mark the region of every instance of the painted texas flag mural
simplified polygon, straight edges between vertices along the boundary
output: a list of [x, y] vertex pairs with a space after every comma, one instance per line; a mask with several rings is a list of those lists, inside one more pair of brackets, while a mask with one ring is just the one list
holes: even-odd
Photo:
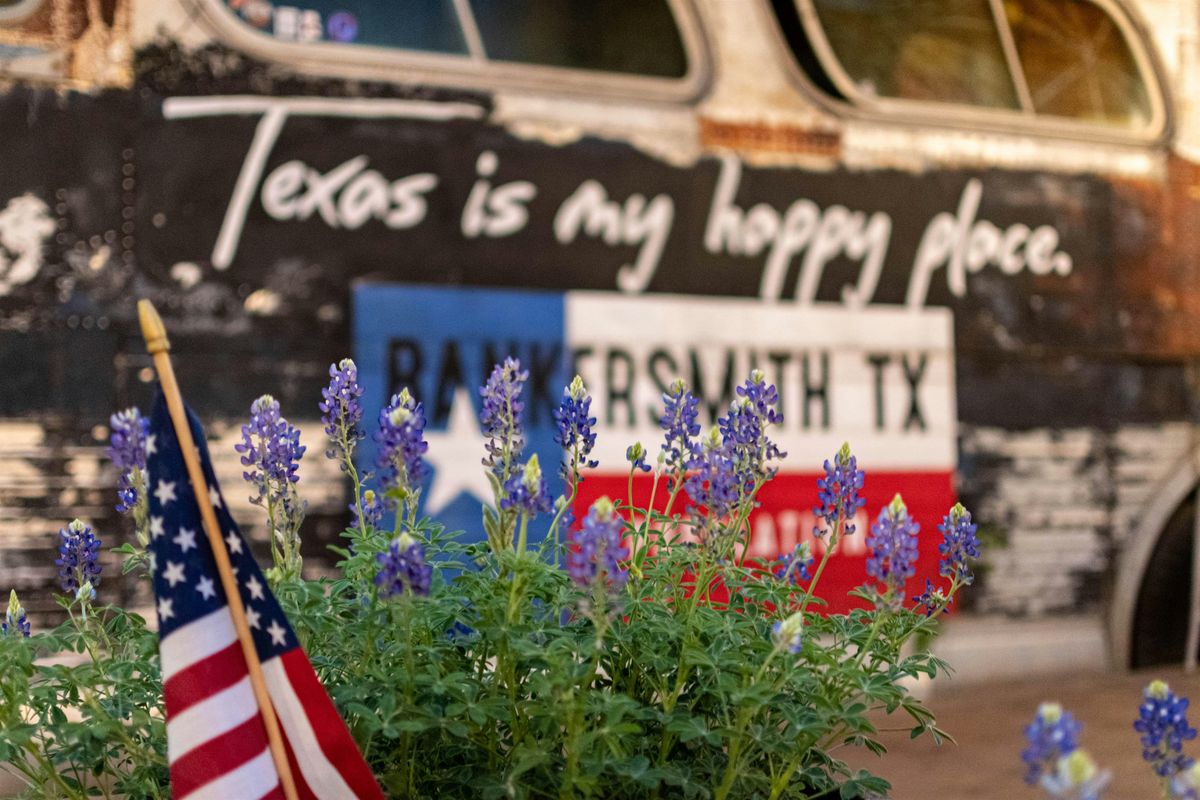
[[[787, 454], [776, 477], [760, 494], [761, 506], [753, 515], [749, 556], [770, 559], [808, 540], [819, 556], [822, 543], [812, 540], [816, 484], [823, 463], [847, 440], [866, 472], [867, 505], [857, 521], [859, 533], [845, 539], [827, 568], [820, 592], [836, 611], [850, 607], [844, 592], [865, 580], [865, 532], [880, 510], [899, 491], [921, 526], [919, 571], [910, 588], [937, 572], [938, 523], [953, 503], [956, 424], [951, 313], [948, 309], [852, 309], [842, 305], [765, 304], [758, 300], [659, 295], [633, 297], [603, 292], [551, 292], [361, 284], [354, 294], [355, 357], [364, 389], [365, 418], [373, 422], [392, 394], [407, 386], [425, 406], [431, 476], [424, 489], [423, 511], [451, 527], [481, 536], [480, 506], [492, 499], [481, 461], [485, 450], [478, 420], [479, 391], [493, 365], [512, 354], [531, 375], [526, 385], [528, 447], [547, 467], [559, 463], [552, 412], [574, 374], [581, 374], [592, 396], [598, 434], [594, 456], [600, 463], [582, 483], [579, 511], [601, 494], [625, 499], [628, 483], [627, 445], [640, 440], [654, 461], [663, 437], [658, 425], [663, 390], [676, 378], [683, 378], [701, 400], [701, 424], [706, 431], [729, 406], [736, 388], [756, 366], [778, 387], [785, 422], [771, 433]], [[643, 506], [649, 500], [650, 476], [635, 478], [634, 502]], [[374, 462], [373, 441], [361, 450], [364, 466]]]

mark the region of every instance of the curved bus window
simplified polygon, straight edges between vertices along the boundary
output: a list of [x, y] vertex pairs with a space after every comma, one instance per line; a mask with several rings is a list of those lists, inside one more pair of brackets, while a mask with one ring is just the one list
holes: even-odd
[[[208, 0], [225, 12], [217, 16], [237, 22], [238, 33], [259, 33], [252, 39], [238, 38], [247, 47], [281, 45], [305, 60], [327, 55], [330, 67], [336, 69], [338, 60], [366, 58], [381, 66], [396, 66], [396, 58], [433, 56], [437, 66], [466, 70], [495, 65], [560, 69], [676, 82], [689, 77], [691, 62], [685, 27], [679, 17], [685, 0], [424, 0], [418, 3], [397, 3], [392, 0], [304, 0], [293, 5], [256, 0]], [[278, 57], [285, 51], [277, 48], [271, 55]]]
[[944, 110], [929, 109], [929, 120], [954, 105], [980, 118], [1046, 121], [1048, 125], [1088, 126], [1124, 134], [1151, 135], [1162, 126], [1164, 102], [1149, 87], [1157, 85], [1149, 56], [1133, 27], [1111, 0], [774, 0], [782, 28], [800, 65], [820, 89], [864, 108], [886, 112], [919, 112], [923, 105], [939, 104]]

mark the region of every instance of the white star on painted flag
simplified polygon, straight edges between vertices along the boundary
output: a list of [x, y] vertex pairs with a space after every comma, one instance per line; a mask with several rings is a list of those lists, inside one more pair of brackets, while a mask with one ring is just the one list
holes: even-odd
[[256, 576], [252, 576], [245, 584], [252, 598], [260, 600], [264, 599], [264, 595], [263, 586]]
[[152, 539], [156, 539], [164, 534], [164, 528], [163, 530], [164, 521], [162, 517], [154, 516], [150, 516], [150, 534]]
[[278, 620], [272, 620], [271, 624], [268, 628], [267, 631], [271, 638], [273, 644], [281, 646], [286, 642], [286, 629], [279, 625]]
[[229, 551], [235, 554], [240, 554], [243, 552], [242, 547], [242, 542], [240, 538], [235, 532], [231, 531], [225, 538]]
[[185, 528], [181, 528], [178, 535], [172, 539], [181, 549], [184, 554], [190, 549], [194, 549], [197, 547], [196, 542], [196, 532]]
[[151, 434], [146, 437], [145, 448], [147, 457], [151, 456], [156, 454], [156, 434]]
[[197, 583], [196, 590], [206, 599], [214, 598], [216, 593], [213, 580], [207, 576], [203, 576]]
[[173, 600], [168, 598], [161, 598], [157, 607], [159, 619], [164, 621], [174, 616], [175, 616], [173, 609]]
[[185, 580], [184, 569], [185, 565], [168, 560], [162, 577], [174, 588], [176, 584]]
[[468, 390], [460, 386], [455, 392], [446, 428], [444, 432], [427, 431], [425, 437], [430, 446], [424, 457], [436, 470], [425, 500], [425, 513], [435, 515], [464, 492], [484, 503], [491, 499], [491, 487], [481, 462], [486, 453], [486, 440], [481, 431]]
[[209, 488], [209, 496], [211, 504], [215, 508], [222, 508], [222, 503], [221, 498], [219, 493], [215, 486]]
[[245, 614], [248, 626], [256, 629], [260, 629], [260, 620], [261, 616], [260, 612], [256, 611], [248, 605], [245, 610]]
[[176, 483], [163, 480], [159, 480], [157, 487], [154, 493], [158, 499], [160, 504], [164, 507], [171, 501], [176, 499], [176, 493], [175, 491]]

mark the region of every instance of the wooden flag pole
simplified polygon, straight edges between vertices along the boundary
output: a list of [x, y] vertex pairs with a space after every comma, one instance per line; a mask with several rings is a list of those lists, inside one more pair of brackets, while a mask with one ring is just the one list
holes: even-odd
[[279, 725], [267, 689], [261, 665], [246, 617], [244, 608], [210, 496], [209, 489], [199, 461], [198, 452], [187, 418], [169, 355], [170, 346], [162, 320], [149, 300], [143, 299], [138, 302], [139, 321], [148, 352], [152, 357], [201, 515], [204, 529], [215, 559], [220, 579], [247, 666], [253, 690], [265, 727], [274, 764], [287, 800], [298, 800], [297, 791], [287, 758]]

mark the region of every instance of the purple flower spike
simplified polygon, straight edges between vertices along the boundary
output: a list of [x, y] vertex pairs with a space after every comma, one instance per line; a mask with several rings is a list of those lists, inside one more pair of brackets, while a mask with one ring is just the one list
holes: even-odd
[[631, 471], [651, 472], [651, 468], [645, 460], [647, 454], [645, 449], [640, 442], [636, 442], [627, 448], [626, 453], [626, 459], [631, 465]]
[[685, 469], [694, 449], [694, 439], [701, 433], [698, 418], [699, 398], [691, 394], [685, 382], [677, 379], [663, 395], [664, 413], [660, 420], [660, 426], [665, 432], [663, 450], [664, 462], [669, 470], [674, 471]]
[[901, 496], [897, 494], [889, 505], [880, 511], [877, 523], [872, 528], [866, 542], [871, 554], [866, 563], [866, 573], [884, 585], [884, 597], [888, 598], [893, 606], [898, 606], [903, 596], [903, 588], [907, 580], [915, 574], [915, 563], [918, 555], [917, 536], [920, 526], [909, 515]]
[[1195, 762], [1182, 754], [1183, 742], [1196, 738], [1197, 730], [1189, 724], [1186, 715], [1189, 703], [1188, 698], [1176, 695], [1164, 681], [1154, 680], [1146, 687], [1143, 702], [1139, 708], [1139, 719], [1134, 722], [1133, 728], [1141, 734], [1144, 760], [1152, 766], [1156, 775], [1162, 778], [1170, 778], [1191, 766]]
[[[121, 513], [127, 513], [137, 506], [139, 499], [137, 484], [145, 485], [144, 471], [146, 466], [149, 423], [135, 406], [110, 416], [110, 445], [105, 454], [118, 470], [118, 504], [115, 509]], [[135, 482], [135, 471], [140, 479]]]
[[685, 481], [685, 490], [693, 503], [688, 510], [701, 541], [707, 542], [717, 530], [721, 520], [729, 515], [738, 499], [738, 480], [735, 470], [736, 466], [721, 441], [719, 432], [715, 427], [687, 464], [691, 471]]
[[4, 620], [0, 622], [0, 636], [8, 636], [29, 638], [31, 634], [31, 627], [25, 611], [19, 601], [15, 590], [11, 590]]
[[592, 399], [586, 390], [581, 377], [576, 375], [571, 384], [565, 389], [559, 406], [553, 413], [556, 424], [555, 440], [563, 449], [562, 477], [569, 485], [580, 469], [598, 467], [598, 461], [587, 459], [597, 440], [592, 428], [598, 420], [589, 414]]
[[516, 461], [525, 445], [523, 422], [524, 402], [521, 398], [523, 385], [528, 379], [528, 372], [521, 370], [519, 361], [510, 357], [501, 365], [496, 365], [486, 384], [480, 391], [483, 401], [480, 417], [486, 441], [487, 456], [482, 461], [501, 482], [507, 481], [516, 471]]
[[811, 579], [810, 568], [814, 560], [811, 550], [806, 541], [796, 545], [792, 551], [781, 556], [777, 562], [773, 571], [774, 575], [783, 582], [796, 584]]
[[969, 568], [969, 562], [980, 557], [979, 542], [977, 536], [977, 525], [971, 523], [971, 514], [959, 502], [950, 511], [938, 528], [943, 534], [943, 543], [938, 547], [941, 554], [940, 574], [969, 586], [974, 577]]
[[290, 485], [298, 482], [298, 466], [306, 450], [299, 442], [299, 431], [281, 416], [279, 403], [271, 395], [263, 395], [252, 403], [250, 422], [242, 428], [243, 442], [235, 445], [235, 450], [241, 454], [241, 464], [249, 469], [242, 474], [245, 479], [256, 487], [259, 496], [249, 498], [256, 506], [271, 503], [289, 504]]
[[329, 367], [330, 384], [322, 390], [322, 401], [319, 405], [326, 433], [330, 441], [330, 447], [326, 451], [326, 457], [340, 461], [343, 472], [349, 470], [354, 448], [358, 441], [364, 438], [362, 426], [363, 409], [359, 401], [364, 391], [358, 382], [357, 368], [354, 361], [347, 358]]
[[923, 610], [927, 617], [933, 616], [940, 608], [942, 614], [948, 612], [948, 599], [941, 588], [934, 588], [930, 580], [926, 579], [924, 593], [911, 597], [918, 609]]
[[386, 491], [396, 489], [406, 492], [413, 491], [429, 471], [422, 455], [429, 449], [424, 437], [425, 419], [422, 406], [405, 390], [393, 396], [389, 405], [380, 412], [380, 428], [376, 438], [379, 444], [377, 465], [380, 469], [380, 485]]
[[864, 484], [864, 472], [858, 469], [856, 459], [850, 452], [849, 444], [845, 443], [835, 456], [832, 463], [828, 460], [824, 462], [825, 477], [818, 481], [818, 505], [813, 509], [817, 519], [824, 522], [814, 527], [814, 536], [821, 538], [832, 533], [837, 534], [837, 527], [841, 526], [841, 535], [852, 535], [856, 529], [853, 522], [856, 512], [865, 505], [866, 499], [858, 495]]
[[1027, 767], [1025, 782], [1034, 786], [1044, 774], [1053, 774], [1059, 759], [1077, 750], [1082, 725], [1056, 703], [1042, 703], [1033, 721], [1024, 729], [1028, 747], [1020, 754]]
[[534, 453], [522, 471], [515, 471], [511, 478], [504, 483], [504, 493], [500, 505], [502, 509], [515, 509], [532, 519], [539, 513], [548, 513], [552, 508], [545, 480], [538, 461], [538, 457]]
[[571, 538], [566, 564], [567, 573], [574, 582], [582, 586], [588, 586], [600, 579], [606, 579], [612, 587], [624, 586], [628, 578], [628, 571], [620, 565], [622, 561], [628, 558], [629, 552], [622, 542], [623, 522], [620, 516], [616, 514], [614, 505], [608, 497], [602, 497], [593, 504], [580, 529]]
[[77, 519], [59, 532], [60, 544], [56, 561], [60, 584], [64, 593], [68, 595], [74, 595], [86, 584], [90, 584], [93, 590], [100, 584], [101, 567], [97, 562], [101, 541], [87, 525]]
[[408, 533], [403, 533], [391, 542], [387, 550], [377, 554], [376, 559], [380, 567], [374, 579], [382, 597], [387, 598], [407, 592], [417, 596], [427, 596], [430, 591], [432, 576], [432, 566], [426, 563], [424, 547]]
[[717, 421], [728, 456], [735, 462], [739, 493], [749, 495], [756, 485], [773, 477], [778, 468], [768, 465], [787, 456], [767, 435], [767, 427], [782, 423], [782, 414], [775, 408], [779, 400], [776, 386], [766, 383], [764, 375], [760, 370], [754, 370], [748, 380], [737, 388], [738, 399], [734, 401], [727, 415]]

